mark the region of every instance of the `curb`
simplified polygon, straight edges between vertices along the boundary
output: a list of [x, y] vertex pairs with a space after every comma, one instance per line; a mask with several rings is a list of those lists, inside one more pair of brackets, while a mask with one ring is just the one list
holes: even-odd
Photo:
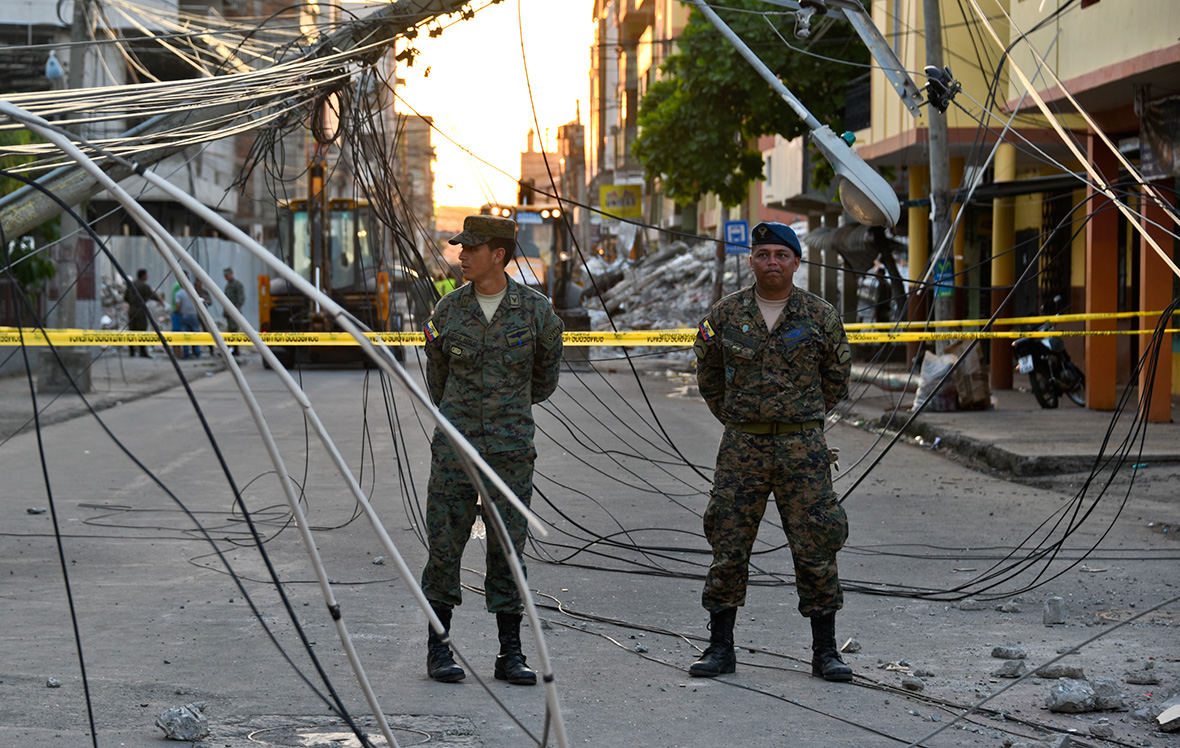
[[[1089, 472], [1096, 467], [1097, 454], [1045, 456], [1032, 456], [1020, 455], [987, 442], [970, 437], [958, 432], [924, 422], [918, 417], [906, 427], [903, 435], [911, 438], [920, 437], [928, 446], [938, 442], [937, 450], [970, 465], [983, 466], [1014, 477], [1036, 477], [1061, 473]], [[900, 424], [896, 423], [890, 428], [886, 429], [891, 417], [887, 414], [872, 418], [851, 411], [842, 421], [866, 431], [896, 433]], [[1180, 456], [1168, 454], [1143, 454], [1133, 458], [1141, 462], [1168, 463], [1180, 463]], [[900, 412], [893, 420], [905, 421]], [[1109, 459], [1113, 453], [1108, 453], [1103, 459]]]

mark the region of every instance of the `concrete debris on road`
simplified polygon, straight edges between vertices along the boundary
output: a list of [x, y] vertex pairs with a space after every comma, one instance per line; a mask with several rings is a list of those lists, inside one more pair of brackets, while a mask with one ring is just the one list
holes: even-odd
[[1089, 734], [1095, 737], [1106, 739], [1114, 737], [1114, 731], [1106, 718], [1101, 718], [1098, 723], [1092, 725], [1088, 728]]
[[1117, 683], [1107, 678], [1097, 678], [1091, 681], [1062, 678], [1051, 689], [1045, 706], [1050, 712], [1075, 713], [1120, 709], [1123, 705], [1123, 698]]
[[49, 509], [42, 507], [30, 507], [26, 509], [26, 513], [34, 515], [46, 513]]
[[1065, 604], [1064, 599], [1058, 596], [1054, 596], [1047, 599], [1044, 604], [1043, 615], [1043, 623], [1047, 625], [1065, 624]]
[[1055, 663], [1038, 669], [1035, 673], [1035, 677], [1045, 679], [1056, 679], [1067, 678], [1077, 680], [1084, 680], [1085, 678], [1082, 666], [1069, 665], [1062, 663]]
[[1009, 660], [991, 674], [995, 677], [1004, 678], [1019, 678], [1026, 674], [1028, 670], [1024, 662], [1020, 660]]
[[1088, 682], [1071, 679], [1062, 679], [1052, 687], [1046, 700], [1046, 707], [1050, 712], [1069, 713], [1081, 713], [1095, 710], [1096, 695], [1093, 688]]
[[1158, 685], [1160, 681], [1158, 674], [1154, 672], [1154, 662], [1148, 661], [1138, 668], [1127, 670], [1124, 676], [1126, 683], [1133, 685]]
[[158, 716], [155, 724], [164, 732], [167, 739], [179, 741], [193, 741], [202, 740], [210, 734], [208, 722], [203, 712], [206, 702], [195, 702], [182, 706], [169, 708]]
[[988, 610], [992, 607], [989, 603], [978, 601], [972, 598], [968, 598], [959, 602], [958, 606], [961, 611], [979, 611]]
[[857, 653], [861, 651], [862, 647], [859, 641], [854, 638], [849, 638], [842, 646], [839, 650], [843, 653]]
[[375, 565], [385, 565], [385, 560], [384, 556], [377, 556], [371, 559], [371, 563]]
[[1005, 602], [995, 607], [995, 610], [1004, 613], [1016, 614], [1022, 612], [1022, 608], [1018, 602]]
[[991, 654], [993, 658], [1013, 660], [1021, 660], [1027, 658], [1027, 654], [1022, 648], [1015, 644], [1011, 643], [1006, 644], [994, 647]]
[[925, 688], [925, 683], [919, 678], [912, 676], [907, 676], [902, 678], [901, 683], [902, 687], [907, 690], [917, 692], [923, 691]]
[[60, 688], [62, 684], [60, 680], [54, 677], [49, 677], [46, 682], [46, 688]]

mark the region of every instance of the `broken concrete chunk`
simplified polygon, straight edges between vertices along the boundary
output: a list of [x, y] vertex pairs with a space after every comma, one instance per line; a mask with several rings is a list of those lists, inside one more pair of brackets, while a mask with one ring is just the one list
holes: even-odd
[[1022, 612], [1021, 606], [1015, 602], [1005, 602], [995, 607], [995, 610], [1000, 612], [1013, 614]]
[[61, 681], [54, 677], [50, 677], [47, 679], [46, 686], [48, 688], [61, 688]]
[[982, 602], [969, 598], [961, 601], [958, 605], [959, 609], [965, 611], [973, 611], [986, 610], [991, 607], [989, 603]]
[[371, 563], [375, 565], [385, 565], [385, 560], [384, 556], [377, 556], [371, 559]]
[[179, 707], [171, 707], [160, 714], [156, 720], [156, 725], [164, 732], [167, 739], [182, 741], [193, 741], [202, 740], [210, 734], [207, 720], [202, 711], [205, 706], [205, 702], [195, 702]]
[[1064, 599], [1058, 596], [1052, 596], [1045, 601], [1043, 612], [1043, 623], [1047, 625], [1065, 624], [1065, 603]]
[[857, 653], [861, 651], [861, 645], [859, 641], [854, 638], [849, 638], [840, 649], [841, 652], [846, 653]]
[[1069, 713], [1081, 713], [1095, 710], [1096, 698], [1094, 688], [1088, 683], [1084, 681], [1071, 679], [1061, 679], [1051, 688], [1046, 703], [1046, 707], [1050, 712]]
[[1078, 680], [1082, 680], [1085, 678], [1083, 668], [1079, 666], [1060, 663], [1055, 663], [1038, 669], [1035, 673], [1036, 678], [1051, 679], [1068, 678]]
[[1142, 667], [1126, 671], [1124, 678], [1128, 684], [1137, 685], [1158, 685], [1160, 682], [1159, 677], [1154, 671], [1154, 662], [1148, 661]]
[[924, 682], [919, 678], [911, 676], [906, 676], [902, 678], [901, 683], [902, 687], [910, 691], [921, 692], [925, 687]]
[[1008, 678], [1017, 678], [1025, 675], [1028, 671], [1024, 662], [1020, 660], [1011, 660], [1004, 662], [1002, 666], [992, 673], [993, 677]]
[[1180, 731], [1180, 703], [1170, 707], [1157, 716], [1156, 720], [1161, 731], [1166, 732], [1175, 732]]
[[1114, 737], [1114, 729], [1108, 724], [1100, 723], [1089, 726], [1089, 734], [1095, 737], [1107, 739]]
[[1027, 657], [1026, 652], [1016, 644], [1008, 643], [993, 648], [991, 655], [995, 658], [1012, 660], [1023, 659]]
[[1102, 710], [1112, 710], [1121, 708], [1123, 704], [1123, 699], [1120, 688], [1115, 680], [1108, 678], [1096, 678], [1090, 681], [1095, 694], [1095, 709]]

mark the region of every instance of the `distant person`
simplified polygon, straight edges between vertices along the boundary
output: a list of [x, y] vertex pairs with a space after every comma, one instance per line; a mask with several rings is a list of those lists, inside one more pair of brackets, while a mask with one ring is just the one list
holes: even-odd
[[[163, 296], [154, 290], [148, 282], [148, 273], [146, 269], [139, 268], [136, 274], [136, 279], [126, 289], [124, 295], [124, 301], [128, 303], [129, 320], [128, 325], [129, 330], [143, 332], [148, 329], [148, 301], [155, 300], [163, 304]], [[151, 358], [147, 345], [131, 346], [128, 356], [140, 355], [145, 358]]]
[[[180, 315], [177, 309], [176, 298], [176, 294], [182, 287], [180, 282], [176, 281], [173, 285], [170, 294], [170, 303], [169, 308], [171, 312], [171, 328], [173, 332], [181, 332], [181, 327]], [[179, 357], [182, 353], [182, 346], [172, 346], [173, 354]]]
[[[185, 332], [201, 332], [197, 304], [201, 302], [182, 287], [176, 294], [176, 310], [180, 319], [181, 330]], [[183, 345], [182, 354], [182, 359], [200, 358], [201, 354], [199, 345]]]
[[710, 645], [688, 671], [695, 677], [710, 677], [735, 672], [734, 627], [738, 607], [745, 604], [751, 551], [772, 492], [793, 558], [800, 614], [810, 619], [813, 638], [812, 674], [830, 681], [851, 681], [852, 672], [839, 656], [835, 639], [835, 614], [844, 604], [835, 558], [848, 536], [848, 520], [833, 491], [830, 472], [831, 457], [824, 436], [824, 416], [847, 394], [851, 363], [850, 349], [839, 314], [828, 302], [794, 285], [793, 278], [801, 263], [801, 246], [794, 230], [782, 223], [761, 223], [753, 229], [749, 264], [756, 279], [753, 285], [721, 299], [701, 322], [695, 346], [699, 390], [714, 416], [726, 426], [718, 450], [712, 490], [704, 518], [704, 531], [713, 553], [701, 600], [710, 617]]
[[440, 298], [445, 296], [457, 287], [457, 281], [453, 274], [448, 271], [438, 271], [435, 276], [434, 285]]
[[[232, 267], [225, 267], [223, 273], [226, 283], [224, 290], [226, 297], [235, 310], [240, 310], [245, 302], [245, 292], [243, 284], [235, 279]], [[226, 332], [239, 332], [240, 328], [232, 316], [225, 310]], [[239, 355], [240, 346], [231, 346], [232, 353], [235, 357]]]
[[[532, 406], [547, 399], [557, 388], [562, 351], [562, 324], [546, 297], [512, 279], [504, 272], [516, 249], [514, 220], [488, 216], [466, 217], [462, 232], [448, 241], [463, 246], [459, 256], [466, 284], [441, 299], [425, 325], [426, 381], [433, 402], [526, 505], [530, 504], [535, 456]], [[454, 606], [462, 603], [460, 579], [462, 554], [476, 516], [479, 496], [450, 442], [438, 431], [434, 432], [426, 512], [429, 558], [422, 575], [422, 590], [448, 633]], [[489, 530], [486, 544], [485, 605], [496, 616], [500, 648], [494, 669], [494, 678], [518, 685], [535, 685], [536, 674], [528, 665], [519, 640], [523, 605], [498, 536]], [[461, 681], [466, 674], [455, 661], [447, 638], [428, 630], [427, 675], [441, 682]], [[527, 520], [494, 488], [491, 497], [506, 526], [516, 554], [521, 556], [527, 536]], [[487, 525], [492, 526], [487, 505], [481, 506]]]

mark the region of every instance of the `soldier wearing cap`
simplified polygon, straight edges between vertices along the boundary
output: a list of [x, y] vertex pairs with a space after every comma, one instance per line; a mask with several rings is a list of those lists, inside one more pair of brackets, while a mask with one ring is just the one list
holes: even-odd
[[704, 518], [704, 530], [713, 552], [701, 601], [710, 614], [710, 645], [689, 669], [692, 676], [711, 677], [736, 671], [733, 631], [737, 608], [745, 603], [751, 550], [772, 492], [793, 557], [800, 613], [810, 619], [813, 636], [813, 674], [830, 681], [851, 681], [851, 671], [841, 660], [835, 644], [835, 613], [844, 605], [835, 557], [848, 535], [847, 518], [834, 493], [830, 475], [830, 454], [822, 431], [826, 413], [847, 394], [851, 355], [841, 319], [830, 304], [794, 284], [793, 278], [801, 263], [801, 245], [792, 228], [780, 223], [761, 223], [753, 229], [749, 262], [756, 283], [717, 302], [700, 325], [695, 346], [699, 389], [714, 416], [726, 426], [718, 450], [713, 486]]
[[[441, 298], [425, 326], [428, 390], [443, 415], [464, 435], [526, 505], [531, 501], [534, 458], [532, 405], [548, 398], [556, 389], [561, 358], [563, 326], [546, 297], [508, 277], [504, 270], [516, 250], [516, 224], [511, 219], [481, 215], [466, 217], [462, 232], [448, 241], [462, 247], [459, 257], [466, 284]], [[447, 437], [437, 430], [433, 439], [426, 516], [430, 557], [422, 575], [422, 590], [449, 633], [453, 607], [461, 603], [460, 566], [462, 553], [476, 516], [478, 495]], [[485, 589], [487, 610], [496, 615], [500, 646], [494, 677], [518, 685], [535, 685], [536, 673], [528, 667], [520, 643], [522, 603], [497, 535], [487, 532]], [[440, 638], [431, 628], [428, 632], [428, 676], [441, 682], [459, 682], [466, 674], [455, 661], [446, 636]], [[494, 489], [490, 489], [495, 504], [507, 527], [516, 553], [520, 557], [527, 534], [527, 520]]]

